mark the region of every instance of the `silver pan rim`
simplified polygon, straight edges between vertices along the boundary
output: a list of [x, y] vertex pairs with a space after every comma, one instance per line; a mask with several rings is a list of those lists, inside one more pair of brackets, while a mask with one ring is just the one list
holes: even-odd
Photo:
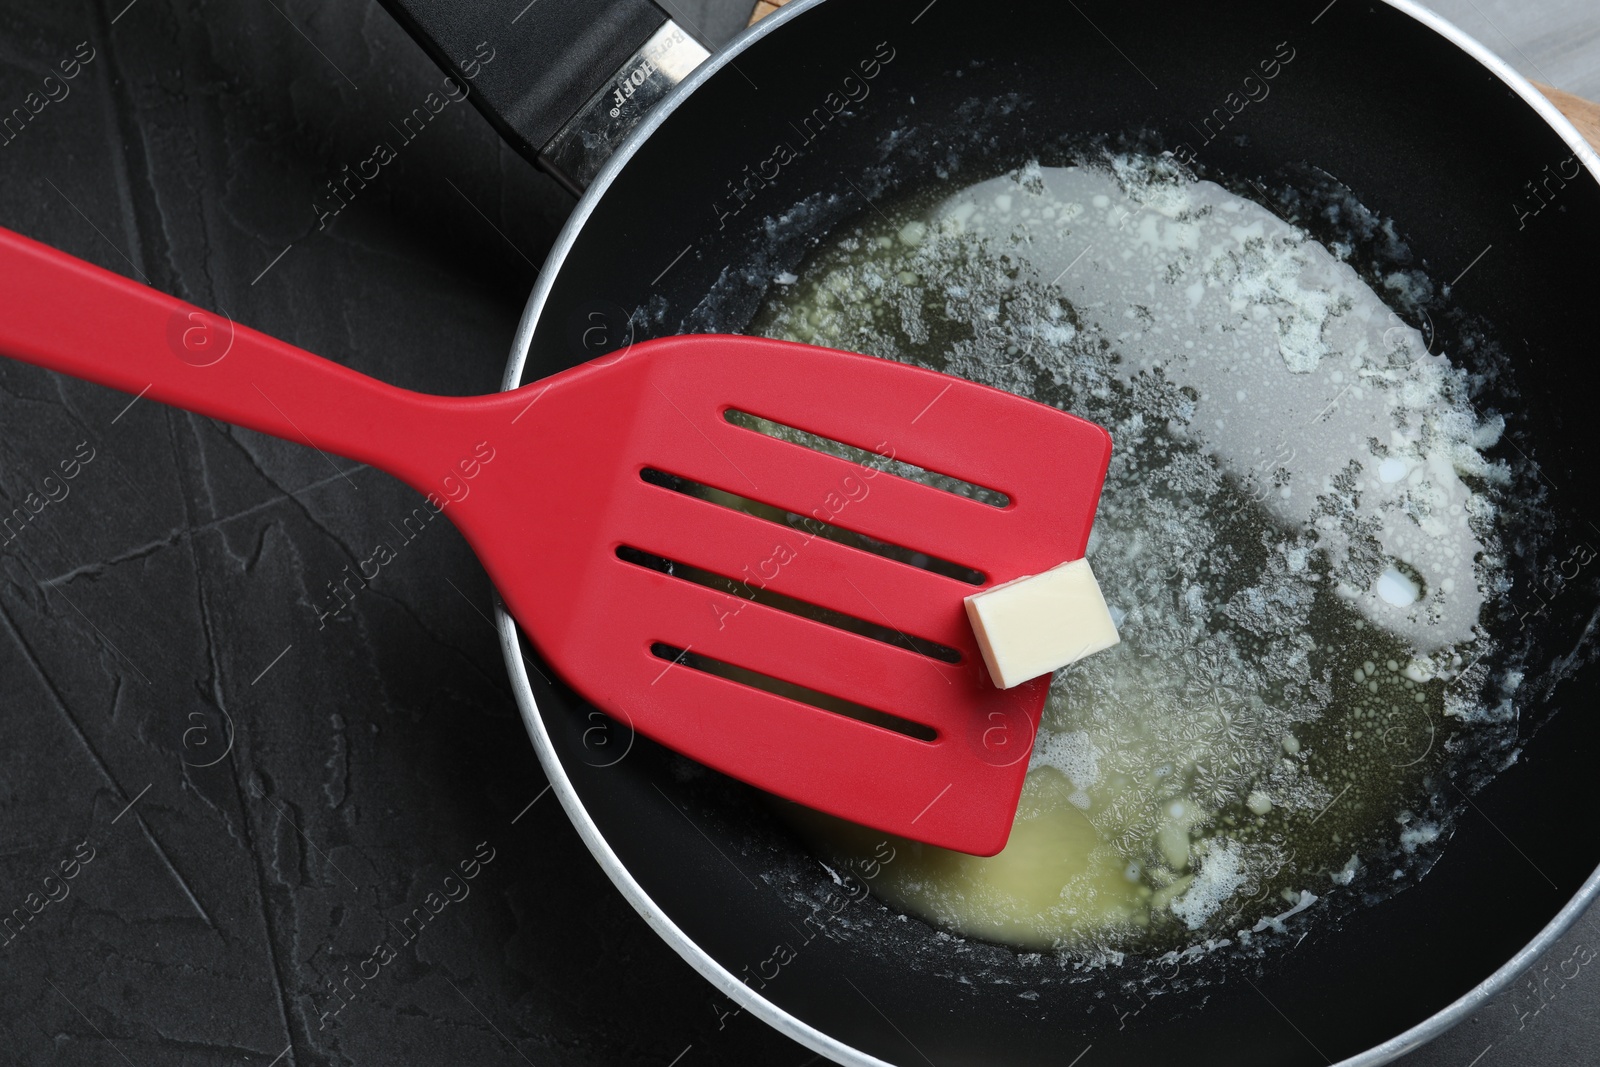
[[[615, 853], [573, 788], [542, 720], [531, 685], [516, 625], [496, 598], [496, 624], [516, 703], [551, 787], [574, 827], [604, 872], [655, 933], [730, 1001], [810, 1050], [849, 1067], [895, 1067], [889, 1063], [842, 1042], [767, 1000], [710, 956], [656, 904]], [[509, 391], [520, 385], [535, 327], [561, 267], [598, 202], [641, 145], [695, 89], [755, 42], [825, 0], [794, 0], [744, 32], [685, 78], [648, 116], [602, 168], [557, 237], [528, 300], [513, 341], [502, 388]], [[1498, 994], [1560, 939], [1600, 894], [1599, 867], [1572, 898], [1532, 940], [1473, 989], [1413, 1027], [1332, 1067], [1379, 1067], [1441, 1035]], [[1476, 39], [1415, 0], [1383, 0], [1467, 53], [1527, 102], [1572, 149], [1594, 179], [1600, 183], [1600, 157], [1564, 115], [1526, 79]]]

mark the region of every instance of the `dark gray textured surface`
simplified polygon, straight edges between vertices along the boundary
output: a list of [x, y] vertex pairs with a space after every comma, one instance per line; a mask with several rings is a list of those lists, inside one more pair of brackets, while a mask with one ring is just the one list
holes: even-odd
[[[746, 1017], [717, 1034], [708, 987], [655, 938], [608, 884], [548, 795], [515, 819], [545, 786], [508, 693], [491, 626], [487, 581], [458, 535], [440, 521], [407, 545], [394, 530], [420, 501], [395, 481], [305, 449], [138, 401], [82, 383], [0, 361], [0, 490], [8, 511], [86, 440], [95, 456], [0, 556], [0, 915], [56, 895], [0, 949], [0, 1060], [22, 1064], [402, 1064], [665, 1064], [693, 1044], [680, 1063], [801, 1062], [809, 1056]], [[399, 384], [453, 394], [495, 389], [520, 307], [571, 199], [505, 149], [470, 107], [451, 106], [404, 146], [392, 128], [441, 78], [376, 4], [170, 3], [109, 4], [7, 5], [0, 13], [0, 112], [10, 112], [85, 40], [96, 56], [0, 153], [0, 223]], [[396, 143], [399, 157], [322, 231], [312, 205], [327, 181], [369, 156], [380, 139]], [[385, 540], [398, 556], [350, 607], [318, 627], [332, 581]], [[404, 921], [482, 841], [495, 857], [407, 945]], [[331, 990], [386, 941], [396, 954], [340, 1013]], [[57, 867], [83, 841], [94, 857], [66, 882]]]
[[[744, 1014], [719, 1032], [710, 989], [657, 940], [609, 886], [550, 797], [510, 701], [490, 624], [487, 582], [458, 535], [439, 522], [409, 543], [395, 529], [420, 501], [392, 479], [288, 444], [0, 360], [0, 492], [7, 512], [77, 453], [94, 455], [0, 555], [0, 913], [31, 916], [0, 935], [0, 1052], [18, 1064], [804, 1064], [813, 1057]], [[571, 200], [502, 146], [470, 107], [449, 107], [409, 144], [391, 129], [441, 78], [374, 3], [320, 6], [271, 0], [117, 0], [0, 7], [0, 116], [10, 112], [85, 41], [95, 58], [0, 151], [0, 223], [406, 387], [461, 394], [495, 388], [521, 302]], [[1513, 992], [1405, 1063], [1417, 1067], [1600, 1063], [1595, 919], [1587, 919]], [[384, 140], [399, 156], [322, 230], [314, 202]], [[333, 582], [384, 541], [398, 556], [351, 605], [320, 622]], [[676, 5], [686, 25], [713, 42], [733, 32], [741, 1]], [[492, 849], [470, 882], [444, 879]]]

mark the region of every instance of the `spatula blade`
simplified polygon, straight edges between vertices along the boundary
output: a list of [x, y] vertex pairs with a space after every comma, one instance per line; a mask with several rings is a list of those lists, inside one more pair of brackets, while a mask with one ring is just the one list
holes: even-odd
[[[974, 854], [994, 854], [1007, 840], [1050, 680], [1001, 691], [990, 682], [962, 606], [970, 593], [1083, 556], [1111, 449], [1104, 429], [1058, 410], [949, 376], [870, 357], [763, 339], [697, 336], [648, 341], [605, 366], [580, 370], [587, 386], [566, 396], [608, 427], [603, 449], [585, 469], [604, 486], [585, 486], [587, 511], [569, 524], [556, 554], [572, 563], [550, 580], [563, 611], [533, 636], [574, 688], [649, 737], [740, 780], [805, 805], [891, 833]], [[994, 492], [979, 500], [903, 476], [902, 462]], [[864, 451], [866, 461], [818, 451], [809, 435]], [[549, 408], [545, 428], [572, 417], [569, 435], [588, 434], [579, 418]], [[785, 439], [752, 429], [744, 414], [780, 425]]]

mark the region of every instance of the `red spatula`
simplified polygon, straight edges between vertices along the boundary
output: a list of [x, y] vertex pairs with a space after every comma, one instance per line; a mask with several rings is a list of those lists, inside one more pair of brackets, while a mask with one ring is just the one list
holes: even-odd
[[[504, 394], [450, 399], [396, 388], [0, 229], [0, 353], [369, 464], [395, 475], [442, 506], [476, 551], [512, 615], [563, 680], [594, 704], [669, 747], [743, 781], [825, 812], [929, 843], [986, 856], [1002, 849], [1010, 830], [1049, 678], [1002, 691], [991, 685], [962, 606], [966, 594], [1083, 556], [1111, 448], [1106, 431], [1074, 416], [988, 387], [886, 360], [770, 340], [694, 335], [651, 341]], [[749, 415], [881, 456], [859, 463], [759, 431]], [[901, 477], [902, 462], [1004, 494], [1003, 506]]]

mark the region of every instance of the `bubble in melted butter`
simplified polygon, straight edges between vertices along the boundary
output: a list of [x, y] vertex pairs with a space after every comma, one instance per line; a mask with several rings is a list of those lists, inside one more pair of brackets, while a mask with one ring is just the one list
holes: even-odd
[[[832, 238], [760, 313], [752, 332], [914, 362], [1054, 404], [1110, 428], [1115, 448], [1089, 552], [1124, 643], [1056, 674], [1009, 846], [986, 860], [902, 841], [872, 888], [891, 904], [962, 934], [1034, 948], [1122, 950], [1173, 947], [1268, 925], [1354, 879], [1363, 850], [1418, 841], [1409, 810], [1452, 734], [1482, 718], [1446, 682], [1492, 649], [1478, 615], [1504, 580], [1494, 532], [1508, 471], [1484, 456], [1501, 429], [1469, 408], [1465, 375], [1400, 319], [1346, 261], [1262, 207], [1151, 157], [1120, 156], [1101, 166], [1029, 167], [952, 193], [909, 199]], [[822, 852], [869, 855], [882, 836], [807, 812], [798, 821]]]

